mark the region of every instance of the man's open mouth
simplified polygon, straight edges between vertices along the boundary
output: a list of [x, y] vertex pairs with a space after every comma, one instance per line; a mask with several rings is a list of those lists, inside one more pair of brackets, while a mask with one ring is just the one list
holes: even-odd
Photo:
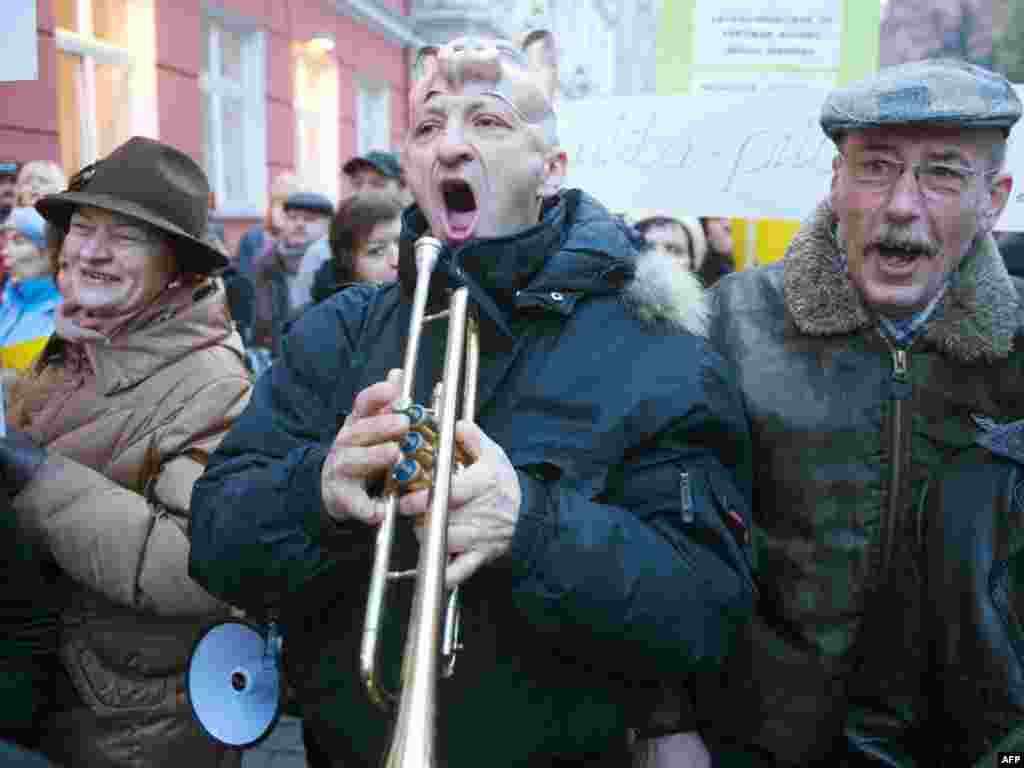
[[931, 258], [933, 254], [933, 250], [921, 244], [886, 241], [875, 245], [882, 264], [892, 268], [899, 269], [909, 267], [920, 260]]
[[474, 192], [471, 186], [463, 180], [446, 180], [441, 183], [441, 192], [444, 205], [445, 232], [443, 238], [450, 242], [461, 242], [469, 239], [474, 232], [478, 217], [478, 210]]

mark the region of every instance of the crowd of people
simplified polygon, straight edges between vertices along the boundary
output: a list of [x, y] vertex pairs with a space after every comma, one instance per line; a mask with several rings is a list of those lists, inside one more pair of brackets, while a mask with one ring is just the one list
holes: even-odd
[[[288, 695], [301, 712], [308, 765], [314, 768], [379, 766], [392, 741], [392, 722], [369, 697], [357, 666], [378, 530], [395, 528], [397, 560], [412, 569], [431, 534], [425, 517], [434, 493], [391, 472], [402, 460], [444, 463], [419, 441], [438, 427], [412, 404], [432, 404], [451, 330], [438, 323], [411, 330], [423, 237], [440, 241], [425, 307], [432, 314], [465, 290], [480, 343], [475, 413], [456, 424], [458, 466], [449, 486], [443, 582], [458, 591], [463, 642], [453, 676], [437, 682], [436, 765], [559, 768], [981, 766], [1024, 744], [1024, 317], [1021, 290], [1002, 258], [993, 230], [1012, 191], [1005, 146], [1023, 108], [1011, 84], [993, 72], [952, 59], [901, 64], [831, 91], [822, 108], [820, 126], [836, 148], [829, 191], [776, 264], [736, 270], [730, 221], [665, 211], [617, 214], [569, 184], [571, 160], [560, 147], [552, 78], [507, 41], [464, 38], [420, 52], [409, 96], [410, 130], [400, 154], [376, 149], [342, 164], [346, 195], [336, 204], [289, 172], [274, 179], [266, 216], [229, 254], [211, 230], [209, 181], [194, 159], [163, 142], [135, 137], [66, 181], [54, 164], [0, 162], [0, 352], [5, 428], [0, 444], [4, 584], [0, 604], [0, 763], [121, 768], [239, 766], [242, 752], [212, 738], [189, 706], [189, 654], [206, 629], [231, 616], [280, 628]], [[380, 681], [401, 688], [401, 648], [415, 581], [396, 583], [393, 611], [381, 626]], [[414, 334], [422, 364], [401, 371], [403, 349]]]

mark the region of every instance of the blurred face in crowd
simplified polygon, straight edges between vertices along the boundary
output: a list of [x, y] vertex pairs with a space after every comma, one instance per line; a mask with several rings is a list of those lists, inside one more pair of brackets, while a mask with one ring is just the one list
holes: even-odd
[[287, 199], [291, 194], [300, 191], [300, 183], [294, 173], [286, 172], [278, 175], [272, 184], [269, 208], [269, 224], [274, 233], [283, 233], [286, 223], [284, 206]]
[[285, 222], [283, 232], [284, 243], [290, 247], [298, 247], [311, 242], [327, 234], [330, 221], [330, 216], [318, 212], [301, 209], [290, 209], [285, 212]]
[[25, 163], [19, 173], [17, 183], [17, 205], [31, 207], [43, 196], [60, 192], [66, 187], [66, 181], [63, 174], [54, 163], [40, 161]]
[[372, 190], [397, 195], [402, 192], [403, 186], [398, 179], [385, 175], [368, 163], [360, 163], [349, 173], [345, 175], [353, 194]]
[[17, 191], [16, 177], [10, 176], [0, 176], [0, 209], [9, 209], [14, 207], [16, 202], [16, 189]]
[[546, 98], [525, 74], [521, 66], [494, 48], [477, 48], [474, 41], [456, 41], [423, 60], [424, 71], [411, 93], [411, 126], [405, 150], [405, 166], [408, 184], [435, 236], [456, 247], [473, 238], [503, 237], [537, 224], [543, 196], [558, 191], [565, 171], [566, 155], [553, 147], [545, 130], [545, 120], [554, 118]]
[[708, 242], [709, 249], [717, 253], [724, 254], [732, 254], [733, 250], [732, 228], [731, 221], [727, 218], [712, 217], [705, 220], [705, 231]]
[[63, 275], [62, 282], [84, 309], [97, 316], [117, 315], [142, 309], [158, 296], [176, 276], [177, 271], [171, 243], [168, 238], [137, 220], [105, 210], [83, 206], [72, 215], [59, 259]]
[[993, 148], [1002, 144], [1002, 134], [997, 130], [962, 130], [939, 126], [902, 126], [859, 131], [845, 138], [833, 165], [831, 200], [838, 222], [838, 236], [845, 247], [849, 275], [868, 305], [884, 315], [898, 317], [918, 313], [937, 295], [948, 275], [957, 268], [977, 237], [991, 231], [1008, 198], [1013, 180], [993, 167]]
[[395, 282], [398, 278], [399, 237], [401, 230], [401, 222], [399, 216], [392, 219], [379, 222], [373, 227], [366, 241], [356, 248], [354, 255], [354, 271], [356, 280], [370, 282]]
[[13, 228], [0, 229], [0, 238], [3, 242], [3, 264], [13, 282], [18, 282], [50, 273], [51, 269], [50, 261], [45, 249], [40, 248], [30, 239]]
[[690, 271], [696, 271], [701, 266], [694, 263], [695, 255], [691, 246], [689, 236], [682, 225], [675, 222], [652, 225], [644, 233], [645, 241], [652, 250], [666, 256], [670, 257], [686, 269]]

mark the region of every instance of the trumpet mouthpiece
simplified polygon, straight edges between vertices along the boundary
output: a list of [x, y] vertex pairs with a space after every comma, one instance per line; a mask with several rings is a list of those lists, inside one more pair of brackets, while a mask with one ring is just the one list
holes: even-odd
[[429, 274], [433, 271], [444, 245], [439, 239], [428, 236], [424, 236], [417, 239], [414, 246], [415, 256], [418, 271]]

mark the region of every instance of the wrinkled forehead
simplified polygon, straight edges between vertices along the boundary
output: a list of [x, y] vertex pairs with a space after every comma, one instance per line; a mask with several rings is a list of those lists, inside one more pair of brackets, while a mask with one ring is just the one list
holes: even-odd
[[467, 83], [483, 83], [486, 88], [507, 100], [521, 112], [524, 119], [532, 123], [540, 123], [553, 116], [552, 106], [541, 87], [533, 80], [525, 55], [508, 40], [463, 37], [452, 41], [440, 48], [428, 47], [420, 50], [414, 76], [415, 80], [410, 96], [410, 107], [414, 112], [436, 93], [449, 93], [461, 91]]
[[1003, 138], [999, 129], [981, 128], [964, 128], [957, 126], [939, 125], [903, 124], [901, 125], [870, 127], [850, 132], [844, 136], [841, 146], [850, 147], [891, 147], [897, 149], [919, 147], [928, 152], [941, 151], [957, 152], [972, 155], [988, 149], [994, 144], [1002, 142]]
[[97, 226], [105, 225], [111, 228], [137, 228], [153, 234], [160, 234], [155, 228], [140, 220], [117, 212], [82, 204], [73, 210], [70, 220], [86, 221]]

